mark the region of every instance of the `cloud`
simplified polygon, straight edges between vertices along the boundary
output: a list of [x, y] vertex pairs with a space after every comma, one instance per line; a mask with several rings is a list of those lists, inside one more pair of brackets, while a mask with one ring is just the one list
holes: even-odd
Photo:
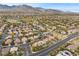
[[79, 0], [0, 0], [0, 3], [78, 3], [79, 1]]

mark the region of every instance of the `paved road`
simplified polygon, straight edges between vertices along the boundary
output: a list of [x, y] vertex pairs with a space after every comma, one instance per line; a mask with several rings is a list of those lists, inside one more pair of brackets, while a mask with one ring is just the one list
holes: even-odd
[[[4, 30], [1, 38], [0, 39], [0, 45], [2, 45], [2, 43], [7, 36], [7, 34], [6, 34], [8, 29], [5, 30], [3, 29]], [[5, 24], [1, 27], [4, 28], [5, 28], [7, 25]], [[5, 26], [5, 27], [4, 27], [4, 26]]]
[[48, 53], [49, 52], [52, 50], [56, 49], [57, 48], [65, 43], [70, 40], [79, 36], [79, 33], [76, 33], [69, 36], [69, 37], [61, 41], [56, 43], [57, 44], [53, 44], [47, 48], [44, 49], [36, 53], [31, 54], [30, 56], [46, 56]]
[[24, 54], [26, 56], [30, 56], [28, 55], [32, 54], [32, 52], [28, 42], [25, 44], [21, 45], [21, 47], [25, 49]]

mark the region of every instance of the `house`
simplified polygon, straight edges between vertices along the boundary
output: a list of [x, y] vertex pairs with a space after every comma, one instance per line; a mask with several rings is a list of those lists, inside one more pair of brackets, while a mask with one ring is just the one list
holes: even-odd
[[21, 33], [20, 32], [18, 36], [21, 37], [24, 35]]
[[21, 40], [23, 44], [26, 44], [27, 38], [25, 37], [24, 36]]
[[18, 51], [18, 47], [13, 47], [10, 49], [10, 53], [14, 53]]
[[67, 49], [75, 51], [73, 50], [76, 50], [79, 46], [79, 42], [75, 42], [77, 43], [70, 45], [66, 47]]
[[9, 45], [9, 47], [12, 42], [12, 39], [6, 39], [5, 41], [5, 45]]
[[61, 34], [65, 35], [67, 33], [65, 31], [61, 31]]
[[74, 33], [79, 32], [79, 30], [77, 29], [69, 29], [68, 32], [70, 34]]
[[21, 40], [18, 38], [17, 37], [14, 41], [15, 45], [16, 46], [21, 43]]
[[70, 52], [66, 50], [62, 51], [58, 51], [60, 52], [55, 56], [72, 56], [74, 55]]
[[4, 39], [6, 39], [13, 38], [11, 37], [13, 36], [9, 35]]
[[6, 47], [7, 48], [2, 48], [1, 54], [3, 55], [7, 55], [9, 52], [10, 48]]

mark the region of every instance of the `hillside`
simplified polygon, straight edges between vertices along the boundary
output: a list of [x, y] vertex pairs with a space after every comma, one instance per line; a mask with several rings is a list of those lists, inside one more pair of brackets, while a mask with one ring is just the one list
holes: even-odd
[[0, 3], [0, 14], [19, 14], [32, 15], [40, 15], [53, 14], [63, 14], [64, 12], [60, 10], [50, 9], [46, 9], [39, 7], [34, 7], [26, 5], [12, 5], [14, 6], [2, 5]]

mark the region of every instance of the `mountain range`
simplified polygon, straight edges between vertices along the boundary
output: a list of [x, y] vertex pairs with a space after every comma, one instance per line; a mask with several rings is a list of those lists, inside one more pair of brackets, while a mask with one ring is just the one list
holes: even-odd
[[52, 9], [46, 9], [39, 7], [34, 7], [27, 5], [11, 5], [13, 6], [4, 5], [0, 4], [0, 14], [17, 14], [30, 15], [47, 15], [51, 14], [49, 15], [56, 14], [60, 14], [73, 13], [71, 12], [65, 12], [60, 10]]

